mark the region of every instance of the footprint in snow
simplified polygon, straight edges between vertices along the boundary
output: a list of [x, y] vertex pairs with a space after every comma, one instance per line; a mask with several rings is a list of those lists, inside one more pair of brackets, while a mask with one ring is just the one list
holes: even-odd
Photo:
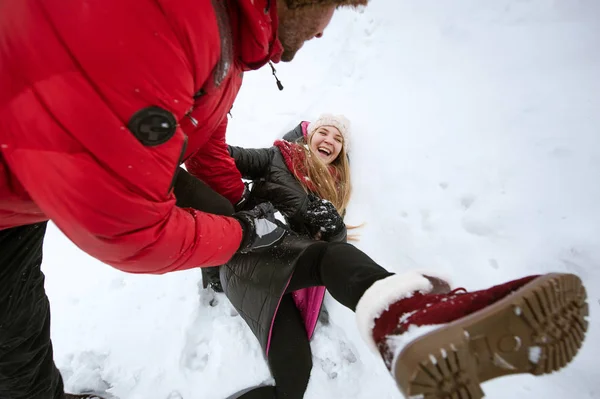
[[420, 211], [421, 215], [421, 227], [424, 231], [431, 232], [435, 230], [434, 224], [431, 219], [431, 212], [428, 210], [422, 210]]
[[199, 295], [200, 303], [202, 307], [215, 307], [219, 304], [219, 300], [216, 292], [212, 289], [211, 288], [203, 289], [201, 283], [199, 286], [200, 290]]
[[468, 210], [472, 206], [476, 199], [476, 197], [474, 195], [470, 194], [465, 194], [467, 195], [463, 195], [460, 199], [460, 203], [462, 207], [464, 210]]
[[60, 369], [65, 385], [66, 390], [70, 392], [78, 392], [102, 395], [108, 399], [112, 397], [105, 392], [110, 389], [111, 385], [107, 380], [109, 375], [105, 370], [106, 362], [108, 358], [108, 354], [101, 353], [93, 351], [86, 351], [69, 355], [67, 364]]
[[323, 307], [319, 315], [319, 319], [318, 320], [322, 325], [327, 326], [330, 324], [330, 320], [329, 313], [325, 307]]
[[473, 219], [469, 219], [463, 218], [462, 222], [462, 226], [465, 231], [473, 235], [480, 236], [480, 237], [493, 236], [497, 234], [494, 228], [486, 223], [478, 220]]
[[192, 346], [188, 344], [186, 349], [184, 349], [183, 360], [183, 366], [188, 369], [194, 371], [201, 371], [205, 369], [208, 363], [209, 359], [210, 348], [206, 340], [202, 339], [194, 345]]
[[313, 355], [313, 362], [316, 367], [324, 372], [328, 379], [348, 378], [348, 371], [355, 368], [354, 366], [358, 360], [342, 329], [333, 324], [329, 323], [328, 315], [327, 317], [328, 324], [319, 323], [311, 344]]

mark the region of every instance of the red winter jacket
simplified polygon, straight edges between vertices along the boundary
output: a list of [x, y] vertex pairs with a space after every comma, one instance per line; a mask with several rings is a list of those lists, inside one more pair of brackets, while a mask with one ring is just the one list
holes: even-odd
[[[171, 185], [178, 165], [187, 159], [189, 170], [233, 202], [240, 199], [243, 188], [239, 173], [225, 146], [226, 117], [241, 85], [243, 71], [258, 68], [270, 60], [279, 61], [281, 46], [276, 38], [277, 22], [274, 0], [1, 0], [0, 5], [0, 229], [51, 219], [72, 241], [89, 254], [124, 271], [138, 273], [161, 273], [201, 266], [217, 265], [228, 261], [238, 248], [242, 233], [239, 223], [234, 219], [176, 207]], [[157, 108], [159, 112], [158, 136], [142, 127], [135, 128], [136, 115]]]

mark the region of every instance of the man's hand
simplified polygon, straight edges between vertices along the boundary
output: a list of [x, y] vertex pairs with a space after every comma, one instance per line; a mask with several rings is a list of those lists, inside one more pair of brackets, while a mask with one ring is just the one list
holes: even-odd
[[307, 219], [309, 231], [313, 237], [326, 241], [346, 241], [346, 227], [344, 222], [334, 205], [330, 202], [319, 198], [310, 194], [309, 199], [310, 201], [306, 212], [305, 219]]
[[237, 252], [246, 253], [259, 249], [269, 247], [278, 243], [283, 239], [288, 232], [284, 225], [275, 218], [275, 209], [271, 203], [266, 202], [258, 205], [251, 210], [238, 212], [233, 215], [241, 224], [243, 232], [242, 242]]

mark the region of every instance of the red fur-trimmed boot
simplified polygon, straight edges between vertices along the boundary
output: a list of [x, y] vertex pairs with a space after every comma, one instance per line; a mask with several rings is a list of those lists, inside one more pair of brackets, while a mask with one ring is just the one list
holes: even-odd
[[389, 277], [373, 284], [360, 299], [356, 309], [357, 322], [363, 338], [373, 350], [380, 353], [405, 397], [435, 399], [455, 398], [462, 399], [481, 399], [484, 395], [480, 383], [509, 374], [528, 373], [535, 375], [547, 374], [566, 366], [580, 349], [587, 329], [588, 308], [585, 289], [577, 276], [569, 274], [551, 274], [527, 277], [471, 293], [461, 289], [440, 294], [436, 293], [431, 278], [413, 272]]

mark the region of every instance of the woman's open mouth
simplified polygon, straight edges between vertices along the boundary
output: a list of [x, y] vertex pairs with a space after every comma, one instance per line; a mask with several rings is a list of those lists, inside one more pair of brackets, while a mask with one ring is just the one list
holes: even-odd
[[325, 157], [329, 157], [331, 155], [332, 151], [330, 149], [323, 147], [318, 147], [317, 149], [319, 153]]

